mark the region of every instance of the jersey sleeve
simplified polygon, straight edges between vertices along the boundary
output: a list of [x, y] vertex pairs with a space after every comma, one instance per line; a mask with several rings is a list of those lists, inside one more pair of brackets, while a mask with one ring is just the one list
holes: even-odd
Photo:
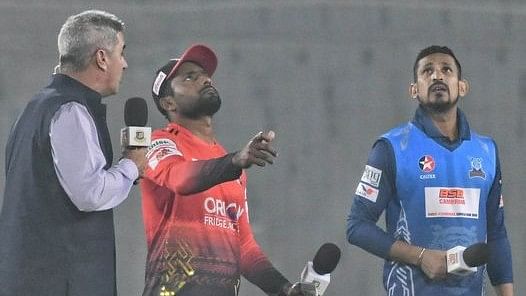
[[496, 172], [494, 181], [488, 197], [487, 206], [487, 241], [489, 249], [489, 255], [487, 267], [490, 280], [493, 285], [497, 285], [513, 282], [513, 275], [511, 249], [507, 234], [504, 218], [504, 203], [502, 195], [502, 182], [499, 157], [497, 148], [496, 150]]
[[228, 154], [222, 157], [205, 160], [193, 160], [183, 154], [175, 140], [170, 137], [160, 135], [152, 139], [152, 143], [146, 156], [147, 160], [147, 165], [144, 174], [146, 178], [159, 186], [167, 188], [179, 195], [188, 195], [204, 191], [220, 183], [237, 179], [241, 174], [242, 170], [233, 165], [232, 160], [233, 154]]
[[347, 219], [347, 239], [350, 243], [359, 247], [373, 254], [386, 259], [388, 258], [390, 249], [395, 239], [382, 229], [376, 225], [382, 212], [385, 210], [395, 191], [395, 176], [396, 168], [394, 153], [391, 145], [388, 140], [382, 138], [375, 143], [369, 155], [366, 167], [362, 176], [357, 186], [352, 203], [351, 209]]

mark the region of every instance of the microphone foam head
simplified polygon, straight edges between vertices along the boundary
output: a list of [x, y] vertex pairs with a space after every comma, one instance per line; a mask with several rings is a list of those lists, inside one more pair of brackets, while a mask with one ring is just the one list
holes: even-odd
[[320, 275], [324, 275], [325, 274], [330, 273], [334, 270], [340, 259], [341, 253], [340, 249], [336, 245], [332, 243], [324, 243], [317, 252], [313, 260], [313, 267], [314, 271]]
[[146, 101], [142, 98], [138, 97], [134, 97], [127, 100], [124, 107], [124, 120], [126, 126], [138, 126], [142, 127], [145, 126], [148, 120], [148, 110]]
[[480, 266], [486, 264], [488, 260], [489, 255], [489, 251], [487, 243], [477, 243], [470, 246], [464, 250], [463, 255], [463, 259], [467, 266], [472, 267]]

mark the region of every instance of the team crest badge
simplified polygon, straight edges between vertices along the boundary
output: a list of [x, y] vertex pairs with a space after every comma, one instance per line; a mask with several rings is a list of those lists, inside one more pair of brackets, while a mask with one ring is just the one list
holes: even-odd
[[483, 169], [482, 164], [482, 159], [480, 158], [471, 158], [471, 168], [469, 172], [469, 178], [474, 178], [478, 177], [479, 178], [486, 179], [486, 174]]

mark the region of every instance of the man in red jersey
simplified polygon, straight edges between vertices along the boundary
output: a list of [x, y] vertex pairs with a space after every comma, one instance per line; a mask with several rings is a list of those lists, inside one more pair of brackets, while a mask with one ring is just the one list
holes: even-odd
[[203, 45], [194, 45], [186, 50], [180, 58], [172, 60], [158, 70], [152, 88], [153, 98], [159, 110], [170, 121], [165, 128], [154, 131], [147, 158], [148, 163], [141, 186], [143, 199], [143, 213], [148, 249], [146, 269], [146, 284], [143, 295], [168, 296], [238, 296], [240, 274], [270, 295], [312, 295], [292, 286], [272, 265], [255, 240], [249, 223], [246, 192], [246, 174], [242, 171], [252, 165], [263, 166], [273, 163], [276, 152], [271, 146], [274, 136], [274, 131], [261, 132], [251, 139], [242, 150], [229, 154], [217, 141], [214, 134], [212, 117], [220, 109], [221, 99], [211, 80], [217, 65], [216, 55], [211, 49]]

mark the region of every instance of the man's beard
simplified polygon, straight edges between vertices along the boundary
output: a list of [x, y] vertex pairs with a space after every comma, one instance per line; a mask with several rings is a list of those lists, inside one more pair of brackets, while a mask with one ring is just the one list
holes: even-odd
[[424, 109], [430, 113], [435, 114], [442, 114], [446, 113], [450, 110], [457, 104], [458, 98], [457, 99], [439, 102], [425, 103], [420, 103], [420, 106]]
[[220, 109], [221, 103], [221, 99], [217, 91], [213, 89], [208, 88], [201, 92], [200, 96], [197, 101], [188, 108], [185, 108], [179, 111], [184, 115], [189, 118], [195, 119], [199, 118], [203, 116], [213, 116]]
[[[420, 102], [420, 106], [428, 112], [432, 114], [442, 114], [446, 113], [453, 108], [454, 108], [458, 101], [459, 97], [451, 98], [449, 88], [444, 84], [447, 90], [448, 101], [441, 98], [437, 98], [432, 102], [428, 102], [422, 103], [422, 101], [419, 97], [418, 100]], [[428, 98], [430, 97], [432, 92], [431, 89], [434, 85], [429, 87], [428, 94]], [[440, 96], [444, 96], [447, 94], [441, 93]], [[437, 94], [434, 95], [437, 96]]]

